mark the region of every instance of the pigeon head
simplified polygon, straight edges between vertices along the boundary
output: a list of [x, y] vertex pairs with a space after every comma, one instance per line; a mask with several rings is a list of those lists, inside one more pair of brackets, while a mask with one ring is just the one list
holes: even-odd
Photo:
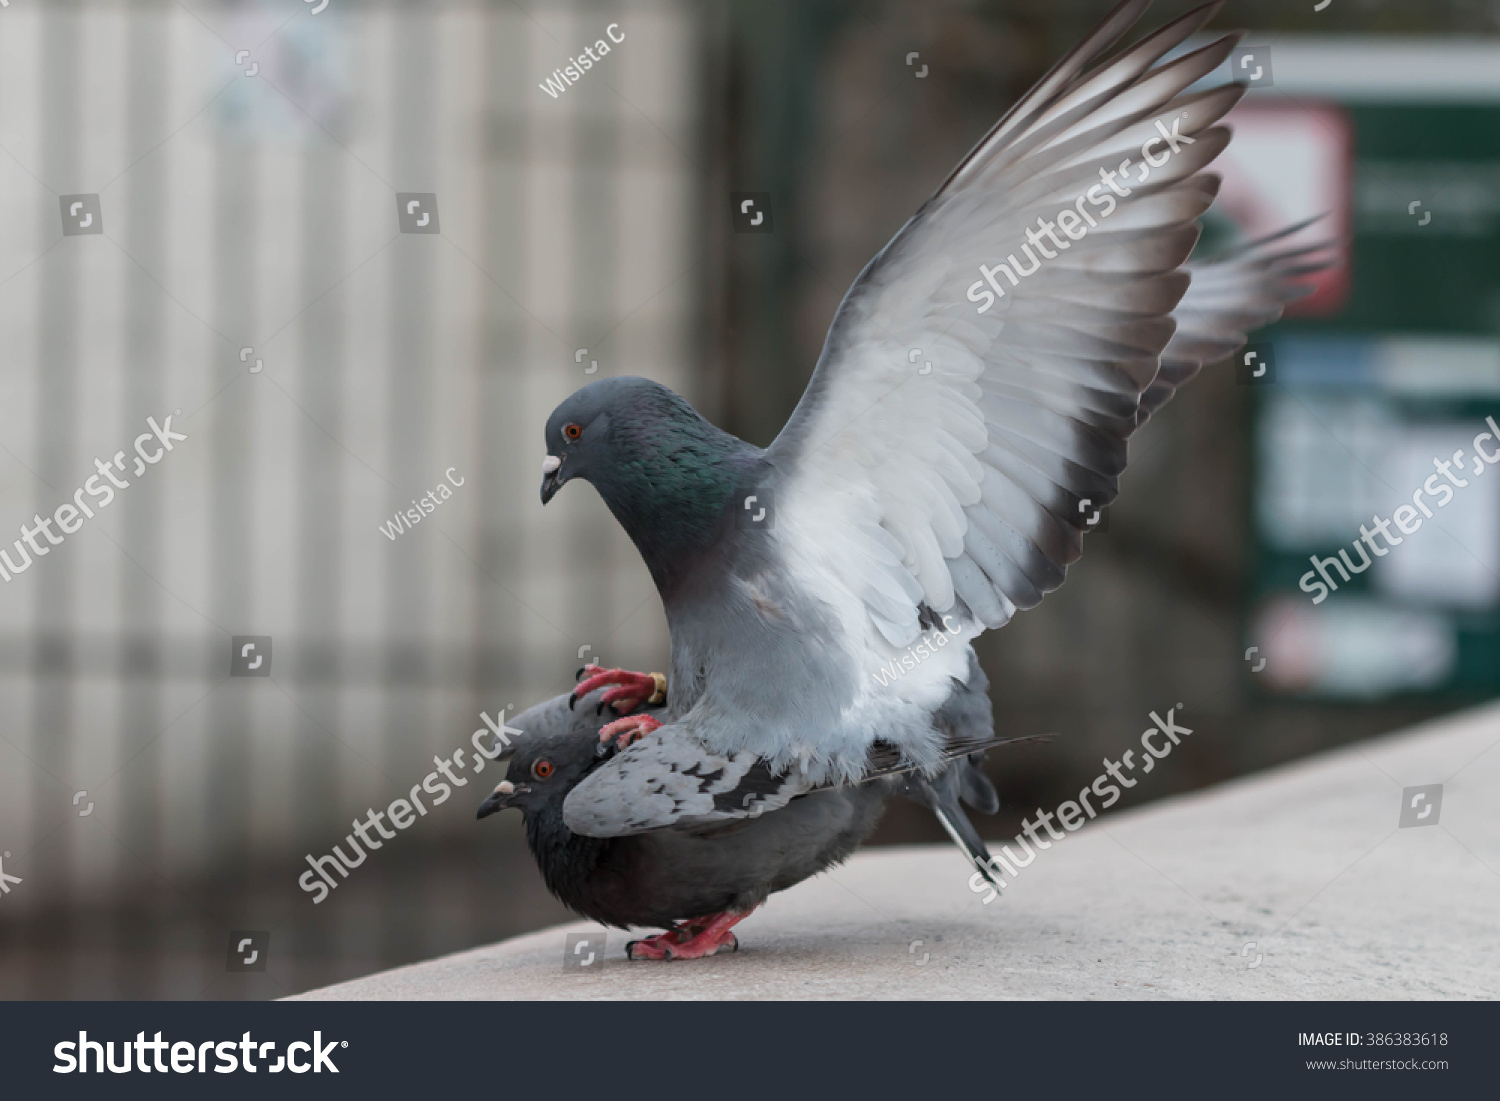
[[549, 417], [545, 432], [547, 455], [543, 463], [542, 504], [546, 505], [563, 485], [576, 477], [591, 481], [608, 471], [614, 461], [612, 427], [616, 416], [624, 411], [627, 420], [633, 410], [645, 401], [648, 389], [666, 390], [647, 380], [634, 378], [603, 379], [581, 389], [562, 402]]
[[544, 505], [569, 481], [580, 478], [591, 483], [634, 542], [660, 586], [685, 554], [707, 547], [722, 531], [729, 505], [739, 488], [754, 483], [761, 452], [715, 427], [670, 389], [645, 378], [623, 377], [592, 382], [559, 404], [547, 421], [541, 498]]
[[563, 798], [600, 762], [596, 740], [570, 732], [526, 741], [519, 746], [510, 761], [506, 777], [479, 807], [476, 816], [481, 819], [499, 811], [513, 807], [519, 809], [528, 820], [548, 808], [555, 810], [560, 817]]

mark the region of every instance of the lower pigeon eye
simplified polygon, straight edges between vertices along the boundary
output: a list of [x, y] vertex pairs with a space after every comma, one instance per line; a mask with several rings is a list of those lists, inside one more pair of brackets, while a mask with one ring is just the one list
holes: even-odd
[[534, 777], [538, 779], [546, 779], [553, 773], [554, 769], [550, 761], [544, 759], [535, 762], [532, 769]]
[[570, 423], [564, 426], [563, 431], [566, 438], [570, 440], [576, 440], [580, 438], [582, 433], [582, 429], [577, 423]]

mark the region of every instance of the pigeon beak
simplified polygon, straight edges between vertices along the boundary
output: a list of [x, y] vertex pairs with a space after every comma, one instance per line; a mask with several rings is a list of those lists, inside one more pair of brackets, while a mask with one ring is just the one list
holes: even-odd
[[560, 475], [561, 459], [549, 454], [543, 461], [543, 477], [541, 489], [541, 501], [544, 506], [552, 499], [565, 480]]
[[492, 793], [479, 807], [476, 814], [476, 819], [482, 819], [492, 814], [510, 807], [512, 799], [517, 796], [528, 793], [531, 789], [524, 785], [518, 786], [508, 780], [499, 782]]

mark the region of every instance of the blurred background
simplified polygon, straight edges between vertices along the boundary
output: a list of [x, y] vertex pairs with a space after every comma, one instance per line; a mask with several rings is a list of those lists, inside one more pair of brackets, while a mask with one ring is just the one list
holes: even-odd
[[[590, 489], [538, 504], [543, 422], [559, 399], [597, 377], [643, 374], [680, 390], [720, 426], [765, 445], [796, 403], [844, 289], [997, 117], [1105, 13], [1103, 0], [640, 2], [11, 0], [0, 12], [0, 508], [10, 577], [0, 588], [0, 861], [0, 997], [268, 998], [563, 921], [527, 855], [516, 815], [473, 821], [494, 772], [474, 777], [315, 904], [296, 880], [360, 818], [407, 792], [491, 716], [568, 690], [580, 658], [644, 670], [666, 667], [666, 627], [644, 566]], [[1281, 324], [1254, 337], [1267, 372], [1212, 366], [1135, 437], [1120, 499], [1059, 592], [979, 643], [1002, 732], [1057, 736], [989, 759], [1006, 808], [981, 831], [998, 838], [1087, 782], [1163, 708], [1180, 705], [1194, 738], [1123, 803], [1165, 798], [1456, 709], [1500, 692], [1500, 477], [1470, 485], [1426, 535], [1315, 606], [1297, 587], [1309, 559], [1348, 545], [1363, 518], [1405, 502], [1438, 456], [1469, 442], [1500, 403], [1500, 2], [1230, 3], [1213, 28], [1249, 28], [1239, 79], [1251, 80], [1202, 247], [1210, 250], [1320, 212], [1343, 258]], [[12, 530], [53, 512], [119, 451], [127, 455], [114, 502], [26, 566]], [[926, 813], [893, 805], [874, 843], [942, 840]], [[182, 442], [137, 472], [133, 441], [169, 414]], [[245, 931], [267, 938], [262, 971], [228, 970], [229, 954]], [[600, 39], [611, 49], [571, 84], [554, 73]], [[759, 226], [734, 217], [746, 193], [767, 213]], [[1142, 32], [1187, 9], [1158, 3]]]

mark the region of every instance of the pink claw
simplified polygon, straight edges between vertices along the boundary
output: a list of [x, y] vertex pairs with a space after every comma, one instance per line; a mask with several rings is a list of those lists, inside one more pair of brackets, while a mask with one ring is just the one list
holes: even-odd
[[652, 715], [632, 715], [614, 721], [604, 726], [599, 733], [600, 742], [607, 745], [612, 739], [618, 748], [622, 749], [664, 725]]
[[738, 939], [730, 929], [750, 913], [726, 912], [686, 922], [663, 934], [628, 943], [626, 949], [628, 958], [632, 960], [682, 960], [706, 958], [720, 953], [738, 951]]
[[662, 687], [655, 675], [619, 669], [605, 669], [591, 663], [580, 670], [580, 676], [588, 675], [575, 688], [569, 699], [570, 709], [576, 704], [577, 700], [601, 687], [614, 686], [602, 696], [598, 711], [602, 712], [604, 706], [611, 706], [618, 714], [627, 714], [643, 703], [650, 701]]

